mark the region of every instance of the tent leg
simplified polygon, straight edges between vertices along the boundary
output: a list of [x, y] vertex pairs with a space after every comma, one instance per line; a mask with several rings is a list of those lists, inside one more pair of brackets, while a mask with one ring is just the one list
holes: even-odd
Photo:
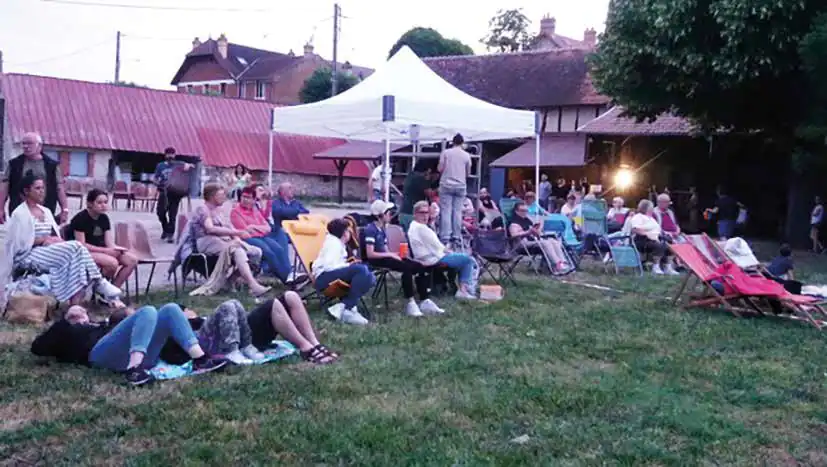
[[347, 160], [341, 159], [343, 160], [336, 160], [334, 163], [336, 167], [338, 174], [338, 202], [340, 205], [343, 204], [343, 182], [344, 172], [348, 164]]

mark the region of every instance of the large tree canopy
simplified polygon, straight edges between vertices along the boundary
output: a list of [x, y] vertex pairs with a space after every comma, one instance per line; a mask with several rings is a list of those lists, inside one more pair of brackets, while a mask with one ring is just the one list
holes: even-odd
[[[299, 96], [302, 103], [310, 103], [320, 101], [331, 97], [332, 91], [332, 69], [328, 67], [322, 67], [315, 70], [313, 74], [306, 79], [300, 91]], [[351, 73], [344, 72], [340, 70], [337, 74], [338, 82], [337, 92], [341, 93], [359, 83], [359, 79]]]
[[489, 32], [481, 41], [489, 51], [494, 50], [501, 52], [515, 52], [529, 49], [533, 41], [528, 30], [531, 22], [521, 9], [510, 9], [508, 10], [498, 10], [496, 15], [489, 20]]
[[814, 81], [810, 79], [802, 58], [806, 50], [821, 51], [819, 58], [823, 66], [823, 50], [805, 45], [805, 38], [817, 41], [811, 34], [819, 13], [827, 12], [827, 1], [817, 0], [611, 0], [605, 32], [591, 61], [594, 81], [598, 89], [626, 108], [629, 114], [639, 118], [653, 118], [667, 110], [690, 119], [707, 129], [728, 129], [746, 131], [762, 131], [771, 136], [787, 137], [793, 135], [810, 113]]
[[451, 56], [458, 55], [474, 55], [473, 51], [468, 45], [464, 44], [458, 40], [445, 38], [437, 31], [431, 28], [415, 27], [403, 34], [397, 42], [393, 45], [388, 54], [388, 58], [392, 56], [405, 45], [409, 46], [419, 57]]

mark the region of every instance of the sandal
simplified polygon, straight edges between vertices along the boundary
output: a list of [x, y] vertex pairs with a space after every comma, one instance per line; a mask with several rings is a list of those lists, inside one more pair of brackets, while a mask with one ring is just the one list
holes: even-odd
[[318, 347], [324, 352], [325, 352], [331, 356], [335, 359], [339, 359], [339, 355], [336, 352], [332, 351], [324, 345], [320, 344], [316, 347]]
[[302, 359], [311, 363], [320, 365], [334, 363], [336, 359], [327, 348], [322, 345], [318, 345], [309, 350], [300, 352]]

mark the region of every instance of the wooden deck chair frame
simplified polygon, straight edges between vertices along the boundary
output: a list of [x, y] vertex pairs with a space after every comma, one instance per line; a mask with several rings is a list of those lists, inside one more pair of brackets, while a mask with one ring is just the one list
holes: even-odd
[[[323, 244], [327, 232], [326, 228], [319, 223], [297, 220], [286, 220], [282, 222], [282, 227], [293, 245], [297, 260], [307, 272], [311, 282], [311, 291], [301, 298], [305, 299], [318, 298], [321, 309], [329, 302], [341, 299], [349, 292], [350, 285], [340, 279], [335, 281], [322, 291], [318, 291], [315, 286], [315, 279], [311, 273], [312, 263], [318, 256]], [[370, 311], [360, 298], [360, 304], [369, 315]]]
[[[732, 294], [728, 295], [722, 294], [711, 285], [714, 273], [715, 267], [692, 243], [670, 244], [668, 246], [676, 258], [681, 259], [688, 271], [673, 299], [673, 305], [679, 305], [685, 291], [694, 288], [701, 284], [709, 295], [699, 298], [692, 299], [681, 305], [683, 308], [720, 306], [730, 312], [737, 317], [741, 317], [743, 313], [753, 313], [757, 311], [751, 308], [734, 306], [732, 301], [744, 298], [741, 294]], [[689, 286], [695, 278], [695, 285]]]

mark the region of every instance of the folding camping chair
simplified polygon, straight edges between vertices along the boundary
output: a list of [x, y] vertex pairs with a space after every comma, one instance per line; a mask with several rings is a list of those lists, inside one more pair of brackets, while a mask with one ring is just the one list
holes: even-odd
[[[327, 232], [326, 228], [317, 222], [287, 220], [282, 222], [282, 227], [294, 246], [296, 255], [302, 266], [307, 271], [313, 286], [312, 291], [302, 298], [305, 299], [315, 297], [319, 299], [321, 309], [329, 302], [343, 298], [350, 291], [350, 285], [344, 281], [340, 280], [333, 281], [327, 288], [320, 292], [315, 289], [315, 280], [311, 272], [312, 268], [312, 262], [319, 256]], [[364, 303], [359, 300], [365, 311], [369, 311]]]
[[579, 268], [580, 258], [584, 249], [584, 244], [577, 236], [574, 230], [572, 221], [567, 216], [560, 214], [550, 214], [544, 218], [543, 225], [543, 235], [555, 234], [563, 243], [564, 249], [570, 262], [575, 268]]
[[716, 271], [715, 266], [711, 263], [690, 243], [685, 244], [672, 244], [668, 246], [673, 254], [684, 263], [688, 271], [673, 300], [673, 304], [678, 305], [693, 278], [697, 281], [693, 288], [699, 284], [703, 285], [707, 294], [701, 297], [693, 298], [682, 304], [682, 308], [697, 307], [706, 307], [719, 305], [740, 318], [742, 312], [750, 313], [756, 311], [749, 308], [733, 306], [732, 301], [743, 297], [738, 293], [731, 291], [722, 293], [712, 285], [712, 281], [720, 281], [720, 275]]
[[[478, 229], [472, 242], [472, 252], [483, 272], [487, 273], [495, 283], [503, 287], [507, 279], [516, 287], [518, 285], [513, 275], [514, 271], [522, 257], [512, 250], [506, 230], [486, 230]], [[496, 266], [497, 274], [493, 274]]]
[[504, 219], [504, 225], [507, 229], [513, 215], [514, 208], [517, 202], [522, 201], [518, 199], [506, 198], [501, 198], [498, 204], [502, 215]]
[[599, 245], [606, 240], [608, 233], [608, 223], [606, 202], [603, 200], [583, 200], [580, 208], [583, 221], [582, 230], [582, 234], [584, 241], [583, 254], [594, 254], [596, 258], [600, 258], [601, 253]]
[[615, 273], [619, 274], [621, 268], [627, 268], [637, 270], [641, 276], [644, 272], [641, 256], [630, 236], [617, 233], [604, 237], [609, 250], [609, 262], [605, 263], [604, 269], [614, 264]]

